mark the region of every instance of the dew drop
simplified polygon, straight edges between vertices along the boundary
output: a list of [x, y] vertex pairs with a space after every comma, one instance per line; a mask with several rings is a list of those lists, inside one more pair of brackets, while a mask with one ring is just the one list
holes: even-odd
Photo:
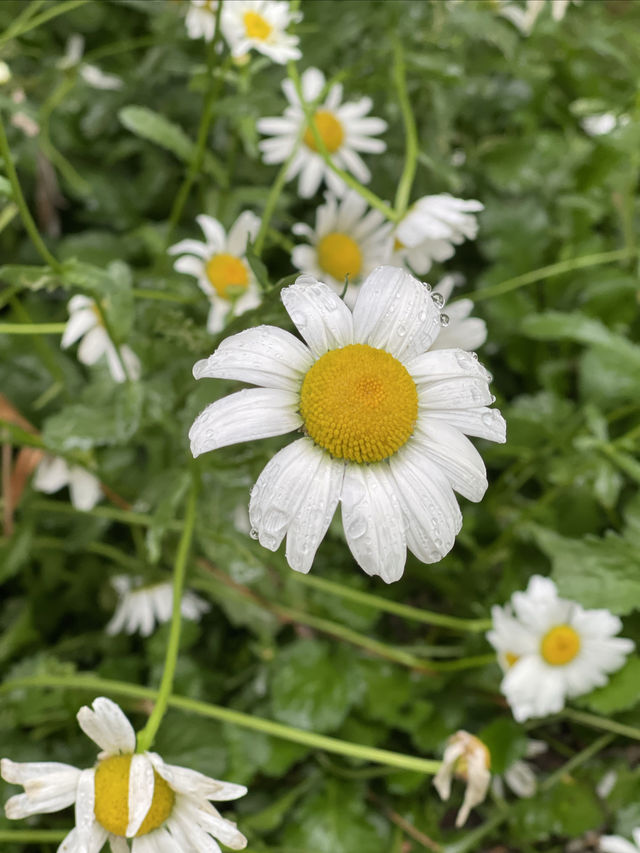
[[440, 324], [442, 327], [446, 327], [449, 325], [450, 319], [448, 315], [443, 313], [440, 316], [439, 321], [440, 319]]
[[257, 540], [259, 535], [258, 530], [252, 527], [249, 534], [252, 539]]
[[407, 331], [406, 327], [402, 325], [397, 328], [397, 334], [399, 337], [403, 337], [406, 335]]
[[367, 529], [367, 523], [363, 516], [358, 516], [349, 525], [346, 532], [349, 537], [353, 539], [359, 539], [364, 535]]
[[435, 292], [430, 295], [434, 303], [438, 308], [442, 308], [445, 302], [444, 297], [439, 293]]

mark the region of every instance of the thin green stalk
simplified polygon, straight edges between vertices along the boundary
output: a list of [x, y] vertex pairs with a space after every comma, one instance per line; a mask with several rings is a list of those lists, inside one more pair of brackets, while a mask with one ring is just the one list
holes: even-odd
[[21, 830], [6, 830], [0, 829], [0, 842], [33, 843], [57, 843], [64, 839], [71, 830], [71, 826], [66, 830], [37, 830], [33, 829]]
[[137, 734], [137, 752], [145, 752], [151, 748], [156, 734], [166, 711], [173, 684], [178, 656], [182, 621], [181, 606], [187, 566], [195, 523], [198, 487], [199, 483], [194, 469], [193, 480], [186, 509], [184, 527], [179, 544], [174, 568], [173, 589], [173, 607], [169, 635], [161, 684], [153, 710], [145, 727]]
[[[141, 567], [141, 563], [136, 559], [125, 554], [117, 548], [102, 542], [91, 542], [82, 547], [83, 552], [96, 554], [122, 566], [130, 571], [140, 571]], [[69, 554], [75, 553], [74, 549], [70, 549], [67, 540], [42, 536], [35, 539], [33, 543], [34, 549], [42, 548], [50, 550], [52, 549], [64, 551]]]
[[0, 323], [0, 334], [20, 335], [47, 334], [61, 334], [65, 331], [66, 323], [35, 323], [27, 324], [5, 323]]
[[2, 232], [19, 212], [17, 205], [13, 203], [8, 203], [2, 210], [0, 214], [0, 232]]
[[399, 104], [403, 119], [405, 134], [405, 160], [402, 174], [397, 189], [394, 205], [398, 219], [402, 218], [406, 212], [416, 171], [419, 146], [417, 129], [407, 90], [406, 71], [402, 46], [400, 40], [396, 39], [394, 43], [394, 58], [393, 77]]
[[314, 112], [308, 103], [304, 100], [300, 77], [295, 62], [289, 61], [287, 65], [289, 76], [295, 87], [307, 120], [307, 125], [313, 136], [318, 152], [332, 171], [342, 179], [346, 185], [353, 189], [373, 207], [381, 212], [390, 222], [396, 222], [399, 218], [395, 210], [385, 203], [374, 193], [358, 181], [348, 172], [336, 166], [318, 130], [314, 120]]
[[46, 263], [59, 274], [63, 273], [61, 265], [49, 251], [40, 235], [24, 198], [12, 158], [2, 119], [0, 115], [0, 153], [4, 161], [7, 175], [12, 187], [14, 201], [18, 207], [25, 228], [28, 233], [35, 248]]
[[287, 172], [291, 163], [298, 151], [299, 146], [302, 136], [302, 132], [295, 143], [290, 154], [280, 167], [275, 180], [271, 187], [262, 216], [261, 223], [254, 245], [254, 252], [259, 257], [261, 256], [264, 244], [269, 228], [271, 219], [283, 188], [287, 180]]
[[181, 304], [193, 304], [199, 300], [195, 297], [178, 294], [174, 294], [163, 291], [158, 291], [146, 289], [133, 289], [132, 293], [135, 299], [144, 299], [171, 302]]
[[[442, 762], [354, 743], [296, 728], [227, 708], [185, 697], [173, 695], [168, 698], [168, 704], [172, 707], [212, 719], [249, 729], [312, 748], [379, 764], [429, 775], [436, 774]], [[103, 695], [109, 694], [127, 696], [137, 699], [154, 700], [158, 695], [157, 691], [129, 683], [82, 675], [56, 676], [42, 675], [13, 679], [0, 685], [0, 694], [23, 688], [36, 687], [57, 687], [98, 692]]]
[[[59, 352], [52, 349], [49, 341], [38, 334], [32, 334], [32, 340], [34, 349], [39, 355], [43, 363], [47, 368], [51, 374], [62, 386], [64, 395], [68, 398], [69, 394], [65, 382], [65, 375], [59, 363]], [[22, 324], [29, 325], [33, 325], [31, 317], [18, 298], [14, 296], [10, 300], [10, 304], [12, 309]]]
[[496, 656], [494, 652], [487, 654], [467, 657], [449, 661], [430, 661], [430, 665], [435, 669], [439, 671], [458, 671], [482, 667], [496, 662]]
[[478, 291], [469, 293], [465, 296], [475, 302], [497, 297], [542, 280], [576, 270], [626, 259], [637, 254], [636, 250], [623, 249], [613, 251], [588, 255], [556, 263], [515, 277]]
[[64, 7], [58, 11], [59, 7], [51, 7], [40, 15], [37, 19], [33, 17], [41, 6], [44, 5], [44, 0], [34, 0], [13, 22], [0, 37], [0, 45], [35, 28], [47, 20], [58, 15], [66, 13], [76, 6], [88, 1], [86, 0], [71, 0], [71, 2], [59, 4]]
[[640, 740], [640, 728], [631, 726], [593, 714], [568, 708], [565, 708], [561, 715], [564, 718], [589, 727], [603, 730], [635, 740]]
[[[64, 514], [74, 514], [78, 513], [94, 517], [107, 519], [132, 525], [149, 526], [155, 524], [153, 516], [128, 510], [124, 510], [111, 507], [105, 507], [97, 506], [90, 510], [81, 510], [66, 502], [50, 499], [36, 499], [29, 504], [35, 510], [40, 510], [46, 512], [56, 512]], [[166, 525], [169, 530], [183, 531], [184, 523], [178, 520], [172, 520]]]
[[616, 734], [608, 733], [603, 735], [585, 748], [577, 753], [561, 767], [545, 779], [540, 786], [540, 790], [547, 790], [551, 788], [579, 766], [587, 761], [592, 757], [597, 754], [615, 739]]
[[381, 611], [388, 612], [402, 617], [406, 619], [443, 627], [456, 631], [480, 633], [490, 629], [492, 622], [488, 619], [468, 619], [450, 616], [440, 613], [434, 612], [392, 601], [376, 595], [351, 588], [330, 580], [317, 576], [291, 572], [288, 576], [291, 580], [327, 593], [341, 597]]

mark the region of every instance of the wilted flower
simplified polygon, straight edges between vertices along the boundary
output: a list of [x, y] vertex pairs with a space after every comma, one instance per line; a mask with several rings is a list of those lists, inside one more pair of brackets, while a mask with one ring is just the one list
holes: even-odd
[[526, 592], [515, 592], [506, 607], [493, 606], [492, 610], [493, 626], [487, 637], [498, 653], [498, 660], [505, 674], [501, 686], [516, 720], [523, 721], [531, 717], [539, 717], [560, 711], [568, 698], [579, 696], [607, 683], [608, 674], [619, 669], [634, 646], [631, 640], [615, 637], [622, 627], [620, 619], [604, 609], [586, 610], [575, 602], [558, 597], [556, 586], [550, 579], [535, 575], [531, 578]]
[[466, 782], [466, 789], [462, 806], [456, 818], [456, 827], [462, 827], [466, 821], [472, 808], [485, 800], [491, 777], [490, 768], [491, 759], [489, 751], [483, 742], [473, 735], [463, 730], [458, 730], [447, 742], [442, 765], [435, 777], [433, 782], [442, 800], [448, 800], [451, 792], [451, 783], [454, 776]]
[[251, 211], [244, 211], [238, 218], [227, 234], [219, 221], [208, 215], [200, 215], [195, 217], [205, 236], [205, 242], [189, 239], [183, 240], [169, 248], [169, 254], [181, 256], [174, 262], [174, 268], [179, 272], [194, 276], [202, 290], [209, 298], [210, 304], [207, 327], [210, 332], [214, 333], [222, 329], [228, 314], [239, 315], [260, 304], [261, 299], [256, 280], [246, 257], [247, 243], [255, 238], [260, 226], [260, 220]]
[[39, 464], [36, 470], [32, 486], [37, 490], [49, 494], [55, 493], [65, 486], [69, 486], [71, 501], [74, 507], [83, 511], [90, 511], [102, 497], [102, 490], [100, 482], [94, 475], [80, 466], [69, 465], [64, 458], [46, 455]]
[[498, 411], [488, 408], [494, 399], [488, 389], [488, 373], [471, 354], [458, 349], [428, 351], [441, 330], [440, 311], [427, 287], [399, 268], [379, 267], [362, 284], [352, 313], [332, 289], [306, 275], [281, 293], [286, 310], [307, 344], [280, 328], [265, 325], [228, 337], [210, 357], [195, 364], [193, 376], [239, 380], [259, 386], [224, 397], [203, 410], [189, 432], [194, 456], [228, 445], [303, 430], [305, 435], [278, 452], [264, 469], [251, 493], [250, 519], [260, 544], [275, 551], [287, 535], [286, 556], [292, 568], [307, 573], [339, 501], [347, 543], [356, 561], [368, 573], [390, 582], [402, 576], [407, 546], [422, 562], [436, 562], [450, 550], [463, 520], [452, 490], [478, 502], [488, 486], [482, 459], [464, 434], [505, 441], [505, 423]]
[[121, 709], [111, 700], [102, 697], [94, 700], [92, 707], [82, 706], [77, 716], [80, 727], [101, 749], [96, 767], [83, 770], [56, 762], [17, 763], [3, 757], [0, 774], [5, 781], [24, 786], [24, 793], [11, 797], [4, 806], [8, 819], [21, 819], [34, 814], [55, 812], [74, 804], [76, 825], [59, 846], [60, 853], [97, 853], [108, 839], [113, 853], [129, 852], [128, 839], [132, 839], [132, 853], [186, 853], [219, 850], [214, 838], [235, 850], [243, 849], [248, 842], [232, 822], [223, 818], [209, 800], [224, 801], [236, 799], [246, 793], [246, 787], [216, 780], [186, 768], [166, 764], [158, 754], [150, 752], [136, 753], [136, 736], [133, 728]]
[[235, 0], [224, 4], [221, 15], [221, 29], [234, 57], [242, 57], [253, 48], [275, 62], [281, 64], [301, 58], [301, 53], [298, 47], [298, 38], [287, 33], [286, 29], [292, 21], [299, 21], [302, 17], [301, 13], [291, 14], [290, 4], [284, 0]]
[[[164, 582], [143, 586], [140, 578], [120, 575], [111, 578], [111, 583], [119, 597], [115, 613], [105, 629], [107, 634], [113, 635], [123, 631], [129, 634], [139, 632], [141, 636], [146, 637], [152, 633], [157, 624], [162, 624], [171, 620], [173, 605], [173, 586], [171, 582]], [[191, 591], [184, 591], [181, 603], [181, 613], [183, 618], [193, 621], [199, 621], [202, 615], [210, 609], [210, 605]]]
[[[353, 174], [360, 182], [367, 183], [372, 175], [357, 152], [380, 153], [386, 149], [386, 143], [374, 137], [386, 129], [387, 123], [381, 119], [367, 116], [373, 104], [370, 98], [365, 97], [356, 102], [342, 102], [343, 86], [335, 83], [329, 90], [324, 103], [316, 108], [314, 119], [318, 133], [336, 165]], [[286, 78], [281, 85], [289, 103], [282, 117], [266, 117], [258, 120], [257, 127], [260, 132], [271, 137], [260, 143], [265, 163], [274, 164], [285, 162], [293, 151], [297, 140], [307, 121], [304, 110], [292, 81]], [[328, 166], [319, 152], [311, 129], [307, 127], [302, 138], [302, 142], [287, 172], [287, 181], [299, 174], [298, 190], [301, 197], [308, 198], [315, 194], [324, 179], [335, 194], [343, 195], [347, 186]], [[320, 95], [325, 85], [325, 75], [316, 68], [309, 68], [301, 75], [302, 96], [306, 103], [314, 102]]]

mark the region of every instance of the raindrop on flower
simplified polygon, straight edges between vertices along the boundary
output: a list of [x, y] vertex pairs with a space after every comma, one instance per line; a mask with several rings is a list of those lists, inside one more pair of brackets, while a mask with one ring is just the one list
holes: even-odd
[[431, 294], [431, 297], [434, 303], [438, 308], [442, 308], [444, 306], [445, 300], [442, 294], [436, 292]]
[[442, 327], [446, 327], [449, 325], [450, 319], [448, 315], [443, 313], [444, 314], [440, 314], [440, 324]]

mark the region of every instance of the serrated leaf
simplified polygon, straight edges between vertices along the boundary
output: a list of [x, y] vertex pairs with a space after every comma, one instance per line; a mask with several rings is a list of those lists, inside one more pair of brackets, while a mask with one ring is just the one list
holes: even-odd
[[602, 714], [609, 714], [630, 709], [640, 702], [640, 694], [638, 687], [640, 680], [640, 657], [635, 655], [628, 659], [624, 666], [618, 671], [611, 675], [607, 684], [593, 691], [587, 696], [577, 701], [580, 705], [584, 705], [596, 712]]

